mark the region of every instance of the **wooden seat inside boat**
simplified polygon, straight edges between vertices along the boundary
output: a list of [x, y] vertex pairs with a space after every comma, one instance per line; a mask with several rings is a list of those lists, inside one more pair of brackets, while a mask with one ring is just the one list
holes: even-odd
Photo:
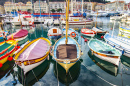
[[76, 45], [72, 44], [62, 44], [57, 47], [57, 52], [56, 50], [57, 54], [56, 55], [58, 59], [73, 59], [77, 58], [77, 50]]

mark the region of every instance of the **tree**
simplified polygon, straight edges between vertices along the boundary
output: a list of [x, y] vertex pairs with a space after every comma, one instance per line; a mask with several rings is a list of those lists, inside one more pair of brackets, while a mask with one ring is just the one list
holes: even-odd
[[27, 12], [31, 12], [31, 9], [27, 9]]
[[53, 14], [55, 11], [55, 9], [50, 10], [52, 11]]
[[60, 12], [61, 11], [62, 13], [62, 9], [60, 8], [56, 10], [58, 11], [56, 12]]
[[14, 9], [12, 9], [12, 12], [16, 12], [16, 10]]
[[7, 11], [8, 14], [11, 12]]

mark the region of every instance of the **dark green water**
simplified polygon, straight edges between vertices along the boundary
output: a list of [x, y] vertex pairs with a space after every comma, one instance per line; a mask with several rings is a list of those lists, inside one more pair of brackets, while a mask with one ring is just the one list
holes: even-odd
[[[121, 58], [120, 62], [119, 67], [117, 67], [110, 63], [102, 60], [92, 55], [88, 47], [87, 42], [84, 42], [84, 40], [82, 37], [81, 39], [80, 30], [83, 26], [74, 26], [75, 29], [79, 32], [79, 36], [77, 40], [80, 45], [83, 52], [83, 54], [81, 58], [74, 66], [70, 68], [69, 72], [66, 76], [65, 70], [58, 64], [53, 60], [51, 56], [49, 61], [47, 60], [37, 67], [31, 71], [26, 74], [24, 77], [22, 71], [19, 67], [17, 72], [15, 69], [16, 67], [13, 61], [5, 63], [1, 69], [0, 70], [0, 86], [20, 86], [24, 85], [29, 86], [35, 85], [33, 86], [65, 86], [63, 85], [72, 86], [109, 86], [113, 85], [122, 86], [129, 86], [130, 84], [130, 58], [123, 56]], [[29, 29], [29, 27], [22, 27], [29, 31], [28, 37], [30, 41], [39, 37], [43, 37], [48, 38], [47, 35], [48, 28], [42, 25], [35, 25], [35, 27], [30, 27], [33, 29]], [[97, 23], [97, 25], [112, 34], [112, 32], [111, 28], [113, 28], [113, 23], [110, 22], [109, 18], [98, 18]], [[15, 31], [19, 28], [21, 28], [19, 26], [15, 27], [8, 25], [7, 26], [6, 24], [5, 29], [8, 29], [10, 32], [11, 33]], [[116, 20], [115, 24], [114, 35], [118, 35], [119, 25], [119, 24]], [[94, 37], [97, 38], [101, 40], [103, 40], [98, 36]], [[53, 45], [55, 42], [55, 40], [51, 40]]]

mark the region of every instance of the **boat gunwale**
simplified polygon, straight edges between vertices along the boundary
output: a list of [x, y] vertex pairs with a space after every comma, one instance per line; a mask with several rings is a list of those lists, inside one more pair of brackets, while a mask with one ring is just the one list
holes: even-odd
[[[37, 41], [37, 40], [41, 39], [45, 41], [49, 44], [50, 47], [49, 48], [51, 47], [51, 43], [50, 40], [47, 39], [47, 38], [42, 37], [33, 40], [24, 46], [14, 57], [14, 59], [15, 61], [18, 61], [17, 59], [19, 58], [19, 55], [21, 55], [21, 53], [23, 53], [24, 50], [26, 50], [30, 45]], [[37, 59], [44, 57], [46, 55], [50, 52], [50, 49], [48, 49], [48, 51], [45, 54], [44, 56], [38, 58]], [[36, 60], [36, 59], [31, 59], [31, 60]], [[27, 60], [27, 61], [30, 61], [30, 60]], [[24, 61], [21, 61], [21, 62], [24, 62]], [[25, 48], [26, 47], [26, 48]], [[25, 60], [26, 61], [26, 60]]]
[[[101, 57], [103, 55], [104, 57], [106, 55], [106, 57], [110, 57], [108, 56], [113, 57], [117, 58], [121, 56], [122, 55], [117, 55], [105, 54], [100, 52], [98, 52], [94, 50], [90, 47], [90, 41], [93, 40], [98, 40], [96, 39], [91, 39], [88, 43], [88, 45], [91, 51], [93, 51], [97, 54], [100, 55], [98, 54], [102, 54]], [[106, 46], [108, 46], [112, 49], [115, 49], [117, 53], [118, 52], [120, 54], [121, 54], [121, 52], [115, 48], [111, 47], [113, 46], [108, 45]], [[101, 43], [106, 45], [106, 44], [101, 41], [100, 40]]]
[[[69, 37], [75, 41], [78, 46], [77, 46], [79, 49], [79, 57], [74, 59], [58, 59], [53, 55], [55, 54], [52, 54], [53, 58], [57, 61], [62, 63], [66, 62], [67, 63], [68, 62], [73, 63], [71, 62], [75, 62], [79, 60], [81, 56], [81, 51], [80, 46], [77, 42], [76, 40], [69, 36], [67, 37]], [[66, 36], [64, 36], [62, 37], [56, 41], [53, 47], [52, 53], [53, 53], [57, 43], [60, 39], [64, 38]]]

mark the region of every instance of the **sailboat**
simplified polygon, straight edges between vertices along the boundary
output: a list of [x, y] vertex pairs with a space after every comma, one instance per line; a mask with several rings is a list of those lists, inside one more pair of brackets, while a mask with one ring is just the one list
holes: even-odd
[[[69, 37], [67, 33], [68, 31], [66, 31], [66, 37], [63, 37], [56, 41], [56, 42], [53, 47], [52, 52], [53, 59], [65, 69], [66, 73], [67, 74], [70, 68], [80, 59], [81, 55], [81, 50], [79, 45], [76, 40], [71, 37]], [[69, 6], [69, 0], [66, 0], [67, 4], [66, 7], [67, 5], [66, 12], [66, 30], [68, 30], [69, 26], [68, 28], [68, 20]]]

